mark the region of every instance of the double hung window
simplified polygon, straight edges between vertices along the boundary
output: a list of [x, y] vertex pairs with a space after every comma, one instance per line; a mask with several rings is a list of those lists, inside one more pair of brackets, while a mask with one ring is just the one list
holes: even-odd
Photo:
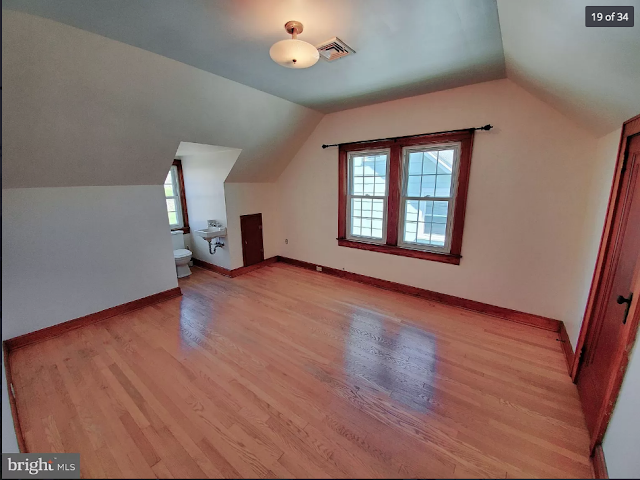
[[340, 185], [338, 239], [339, 245], [343, 246], [451, 263], [459, 265], [469, 175], [473, 134], [472, 130], [447, 134], [422, 135], [393, 140], [345, 145], [340, 145]]

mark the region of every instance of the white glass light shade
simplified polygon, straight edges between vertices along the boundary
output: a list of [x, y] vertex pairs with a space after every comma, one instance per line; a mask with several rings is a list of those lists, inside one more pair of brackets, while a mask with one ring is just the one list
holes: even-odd
[[287, 39], [275, 43], [271, 48], [269, 53], [272, 59], [278, 64], [288, 68], [307, 68], [313, 66], [319, 59], [319, 51], [312, 45], [303, 41], [295, 39]]

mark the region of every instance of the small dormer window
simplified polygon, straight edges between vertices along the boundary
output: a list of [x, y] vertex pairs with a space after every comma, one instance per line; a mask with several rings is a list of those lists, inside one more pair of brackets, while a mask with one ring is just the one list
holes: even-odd
[[186, 206], [186, 199], [184, 191], [184, 182], [182, 172], [181, 160], [175, 160], [168, 173], [163, 186], [164, 190], [169, 223], [172, 230], [182, 229], [186, 234], [189, 230], [188, 221], [188, 216]]

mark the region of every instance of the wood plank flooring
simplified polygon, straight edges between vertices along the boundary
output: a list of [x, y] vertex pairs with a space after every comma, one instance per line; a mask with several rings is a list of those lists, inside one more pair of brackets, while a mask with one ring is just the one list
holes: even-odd
[[179, 280], [184, 296], [119, 316], [10, 353], [18, 413], [29, 452], [80, 452], [82, 477], [342, 478], [349, 477], [592, 477], [587, 448], [589, 441], [575, 385], [569, 379], [557, 334], [278, 263], [233, 279], [194, 267], [192, 276]]

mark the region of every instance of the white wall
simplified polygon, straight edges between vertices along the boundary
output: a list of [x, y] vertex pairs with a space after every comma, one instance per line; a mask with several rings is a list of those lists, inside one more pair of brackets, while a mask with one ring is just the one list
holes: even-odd
[[282, 234], [281, 215], [278, 209], [277, 194], [277, 185], [273, 183], [225, 183], [225, 194], [227, 209], [228, 234], [227, 238], [231, 257], [231, 270], [243, 266], [241, 235], [240, 226], [240, 216], [249, 214], [262, 213], [264, 254], [265, 259], [280, 254], [280, 250], [285, 238]]
[[[589, 195], [585, 210], [583, 230], [582, 255], [584, 259], [579, 277], [581, 295], [578, 300], [579, 304], [586, 306], [599, 249], [614, 173], [621, 133], [620, 128], [598, 139], [594, 150], [589, 157], [590, 179], [588, 189]], [[566, 323], [567, 333], [575, 351], [580, 330], [581, 322]]]
[[218, 248], [215, 254], [210, 254], [207, 241], [195, 234], [195, 230], [207, 228], [207, 220], [214, 219], [227, 226], [227, 217], [224, 182], [240, 153], [238, 149], [231, 149], [210, 153], [186, 155], [181, 156], [189, 220], [192, 233], [189, 240], [193, 258], [198, 259], [229, 269], [231, 264], [230, 254], [226, 239], [222, 239], [225, 243], [225, 247]]
[[638, 351], [638, 341], [631, 353], [629, 364], [616, 405], [603, 441], [603, 449], [610, 478], [640, 478], [640, 455], [638, 455], [638, 447], [640, 443], [640, 415], [639, 411], [640, 403], [640, 355]]
[[146, 186], [92, 187], [8, 189], [2, 190], [2, 338], [6, 339], [73, 319], [176, 287], [177, 281], [171, 239], [162, 185]]
[[[574, 329], [581, 323], [584, 307], [582, 278], [585, 255], [580, 246], [584, 243], [583, 226], [590, 194], [591, 166], [596, 139], [551, 108], [508, 80], [500, 80], [326, 115], [277, 181], [283, 229], [277, 240], [282, 255], [491, 304], [563, 320]], [[338, 157], [336, 148], [321, 149], [321, 144], [342, 142], [480, 126], [490, 122], [496, 127], [490, 132], [479, 132], [475, 135], [461, 262], [458, 266], [347, 248], [337, 246]]]

